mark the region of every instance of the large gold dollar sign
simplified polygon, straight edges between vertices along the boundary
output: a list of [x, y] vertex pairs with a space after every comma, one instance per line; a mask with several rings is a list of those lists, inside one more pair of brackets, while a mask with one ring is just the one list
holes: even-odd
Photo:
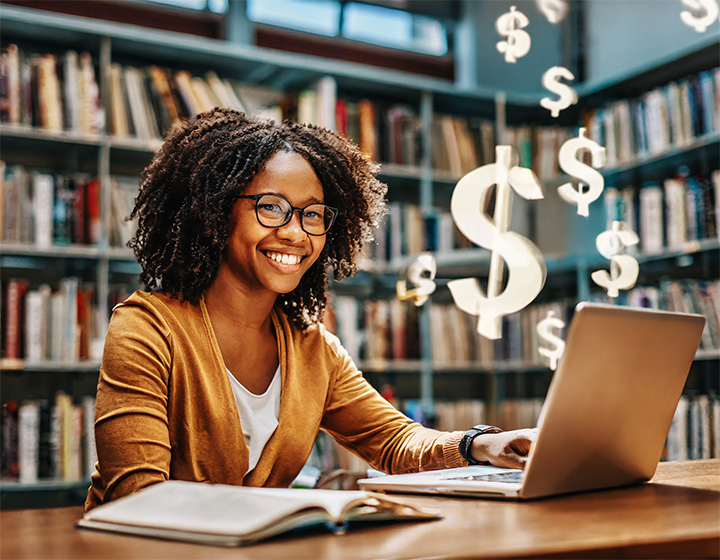
[[516, 6], [512, 6], [509, 12], [499, 17], [496, 22], [496, 29], [502, 36], [507, 37], [507, 41], [501, 41], [496, 44], [498, 51], [505, 54], [505, 61], [509, 63], [515, 63], [517, 59], [526, 55], [529, 51], [531, 43], [530, 35], [521, 29], [529, 24], [528, 18], [521, 12], [516, 10]]
[[[569, 139], [561, 146], [558, 158], [560, 167], [565, 173], [583, 180], [588, 183], [588, 189], [583, 192], [583, 183], [579, 183], [576, 191], [571, 183], [566, 183], [558, 187], [558, 192], [565, 201], [572, 204], [577, 204], [578, 208], [577, 213], [585, 217], [589, 217], [589, 204], [599, 198], [604, 188], [604, 177], [592, 167], [599, 168], [606, 164], [606, 149], [585, 136], [585, 128], [580, 128], [578, 138]], [[577, 153], [582, 150], [591, 151], [593, 167], [588, 166], [577, 158]]]
[[[542, 199], [543, 195], [539, 182], [532, 170], [511, 165], [512, 148], [508, 146], [496, 146], [496, 163], [485, 165], [472, 171], [461, 178], [454, 189], [451, 201], [451, 212], [456, 224], [463, 234], [474, 243], [491, 251], [491, 257], [487, 291], [487, 295], [483, 294], [477, 279], [469, 278], [451, 281], [448, 285], [456, 305], [467, 313], [479, 316], [477, 332], [489, 339], [497, 339], [502, 337], [502, 316], [521, 310], [536, 298], [543, 286], [546, 278], [546, 267], [544, 258], [539, 250], [531, 241], [516, 233], [509, 231], [511, 212], [511, 187], [519, 195], [528, 200]], [[483, 205], [492, 186], [496, 185], [495, 211], [492, 219], [483, 210]], [[502, 290], [504, 269], [503, 260], [508, 266], [506, 289]]]

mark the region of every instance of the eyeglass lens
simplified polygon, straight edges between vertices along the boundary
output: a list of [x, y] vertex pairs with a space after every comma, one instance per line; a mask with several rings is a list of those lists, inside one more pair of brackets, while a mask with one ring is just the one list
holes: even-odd
[[[291, 220], [293, 210], [289, 202], [282, 198], [274, 195], [265, 195], [258, 200], [256, 204], [257, 217], [262, 225], [268, 227], [278, 227], [282, 226]], [[313, 204], [306, 207], [300, 212], [302, 228], [308, 233], [319, 235], [323, 234], [331, 227], [333, 220], [333, 211], [323, 204]]]

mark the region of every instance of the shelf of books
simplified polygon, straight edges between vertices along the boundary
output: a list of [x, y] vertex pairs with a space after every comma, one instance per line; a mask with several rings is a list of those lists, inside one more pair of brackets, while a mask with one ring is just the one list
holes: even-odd
[[[123, 219], [131, 212], [140, 174], [168, 130], [180, 119], [220, 105], [272, 119], [291, 118], [332, 128], [349, 137], [381, 164], [380, 175], [389, 185], [389, 213], [367, 250], [359, 277], [335, 285], [328, 321], [370, 381], [413, 417], [444, 429], [460, 429], [484, 421], [509, 427], [533, 424], [552, 372], [538, 354], [534, 324], [551, 309], [567, 323], [578, 299], [607, 299], [590, 280], [591, 272], [609, 265], [593, 248], [547, 255], [548, 280], [535, 305], [505, 318], [500, 342], [475, 335], [475, 319], [453, 305], [446, 283], [454, 278], [487, 274], [490, 255], [460, 235], [448, 208], [456, 181], [470, 170], [495, 161], [495, 146], [501, 142], [514, 146], [520, 165], [535, 170], [549, 198], [565, 178], [558, 167], [558, 149], [582, 125], [607, 151], [603, 226], [613, 219], [624, 219], [641, 237], [635, 256], [642, 267], [638, 285], [614, 302], [702, 312], [709, 322], [688, 386], [686, 411], [715, 410], [720, 342], [718, 310], [720, 151], [720, 70], [709, 50], [683, 74], [677, 60], [666, 62], [673, 72], [648, 70], [643, 92], [606, 84], [580, 94], [578, 122], [541, 119], [537, 96], [503, 94], [478, 88], [460, 90], [454, 83], [392, 71], [129, 26], [4, 5], [0, 26], [0, 280], [2, 284], [2, 342], [3, 424], [2, 493], [59, 478], [72, 487], [79, 473], [88, 474], [91, 451], [78, 442], [90, 440], [81, 412], [67, 413], [67, 425], [53, 425], [48, 443], [47, 415], [57, 423], [59, 401], [83, 412], [94, 389], [87, 379], [97, 375], [105, 330], [113, 306], [137, 288], [138, 265], [127, 245], [134, 227]], [[422, 309], [394, 297], [395, 277], [421, 252], [432, 252], [438, 264], [437, 291]], [[21, 377], [62, 376], [69, 384], [29, 398], [4, 390]], [[20, 448], [50, 446], [55, 457], [47, 467], [47, 450], [37, 452], [38, 466], [22, 477], [17, 470]], [[518, 226], [532, 240], [539, 235], [530, 210]], [[62, 473], [58, 469], [70, 448], [76, 456]], [[678, 447], [705, 448], [693, 440]], [[497, 123], [499, 108], [511, 118]], [[84, 393], [72, 385], [90, 385]], [[71, 439], [58, 443], [58, 432]]]

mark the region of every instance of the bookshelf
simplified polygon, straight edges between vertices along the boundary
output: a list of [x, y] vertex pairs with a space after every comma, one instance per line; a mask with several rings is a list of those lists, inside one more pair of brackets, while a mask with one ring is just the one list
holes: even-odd
[[[635, 98], [654, 88], [718, 66], [716, 41], [676, 58], [600, 84], [586, 84], [579, 88], [580, 104], [564, 118], [550, 124], [538, 102], [541, 95], [500, 93], [486, 87], [462, 88], [450, 82], [399, 72], [159, 31], [3, 5], [0, 26], [3, 47], [14, 43], [28, 53], [52, 53], [59, 57], [71, 49], [90, 52], [106, 122], [95, 133], [45, 130], [36, 126], [0, 124], [0, 153], [7, 166], [17, 165], [47, 173], [95, 178], [99, 187], [98, 232], [94, 242], [39, 247], [32, 243], [0, 240], [0, 260], [3, 291], [10, 278], [27, 279], [31, 288], [73, 277], [94, 289], [95, 335], [82, 358], [27, 361], [21, 356], [2, 360], [2, 399], [51, 398], [60, 389], [78, 399], [93, 392], [99, 365], [101, 340], [114, 302], [134, 289], [139, 268], [130, 251], [114, 239], [113, 181], [137, 176], [159, 145], [159, 138], [116, 137], [111, 130], [111, 66], [145, 68], [155, 65], [204, 77], [209, 69], [222, 78], [253, 87], [246, 92], [255, 109], [264, 111], [263, 96], [272, 107], [291, 99], [300, 111], [300, 94], [330, 76], [347, 112], [355, 111], [360, 103], [369, 99], [386, 132], [394, 126], [411, 138], [407, 144], [395, 145], [383, 133], [376, 147], [383, 180], [390, 185], [391, 221], [401, 215], [400, 240], [387, 239], [382, 254], [368, 260], [358, 277], [333, 286], [335, 300], [345, 297], [342, 317], [353, 304], [354, 321], [344, 341], [369, 379], [377, 388], [392, 384], [401, 403], [407, 400], [427, 419], [468, 395], [481, 395], [485, 419], [509, 427], [519, 420], [520, 411], [510, 409], [514, 398], [530, 400], [534, 415], [552, 374], [530, 347], [510, 351], [501, 344], [480, 343], [470, 332], [475, 319], [464, 317], [467, 339], [462, 356], [432, 354], [442, 316], [453, 307], [446, 285], [453, 278], [487, 275], [490, 254], [452, 235], [427, 234], [426, 225], [448, 225], [450, 194], [463, 172], [495, 160], [491, 149], [501, 138], [516, 145], [527, 166], [539, 167], [548, 199], [567, 178], [558, 175], [554, 150], [578, 128], [581, 111], [591, 112], [618, 100]], [[563, 219], [549, 222], [570, 232], [573, 244], [547, 246], [548, 280], [536, 306], [557, 305], [567, 314], [576, 301], [603, 297], [590, 279], [591, 271], [609, 266], [589, 242], [603, 229], [605, 218], [580, 223], [568, 205], [559, 209]], [[369, 356], [367, 302], [387, 302], [379, 323], [387, 334], [391, 325], [389, 302], [394, 301], [395, 278], [417, 252], [435, 249], [438, 290], [424, 307], [411, 310], [404, 304], [399, 311], [412, 325], [412, 350], [393, 354], [387, 348]], [[644, 181], [665, 181], [682, 164], [695, 164], [705, 174], [719, 167], [720, 133], [717, 128], [650, 155], [641, 155], [601, 170], [607, 181], [639, 188]], [[683, 246], [638, 256], [645, 283], [655, 287], [663, 278], [717, 280], [719, 244], [718, 239], [690, 239]], [[692, 374], [693, 387], [718, 391], [714, 377], [720, 358], [718, 348], [702, 348]], [[543, 215], [520, 203], [513, 229], [533, 239], [542, 239]], [[72, 489], [83, 481], [70, 480], [24, 484], [2, 482], [3, 495], [51, 488]], [[403, 244], [403, 221], [413, 220], [424, 238]], [[447, 149], [459, 137], [467, 139], [462, 154]], [[507, 329], [521, 330], [522, 318], [509, 319]], [[476, 127], [478, 140], [467, 142], [468, 128]], [[466, 405], [477, 412], [478, 400]]]

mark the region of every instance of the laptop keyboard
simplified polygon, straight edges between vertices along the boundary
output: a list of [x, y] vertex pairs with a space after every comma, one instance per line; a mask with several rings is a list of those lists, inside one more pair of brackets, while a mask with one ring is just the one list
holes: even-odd
[[470, 475], [450, 478], [447, 480], [471, 480], [478, 481], [501, 482], [506, 482], [519, 483], [523, 481], [524, 471], [518, 470], [513, 471], [510, 471], [498, 473], [494, 473], [483, 475]]

